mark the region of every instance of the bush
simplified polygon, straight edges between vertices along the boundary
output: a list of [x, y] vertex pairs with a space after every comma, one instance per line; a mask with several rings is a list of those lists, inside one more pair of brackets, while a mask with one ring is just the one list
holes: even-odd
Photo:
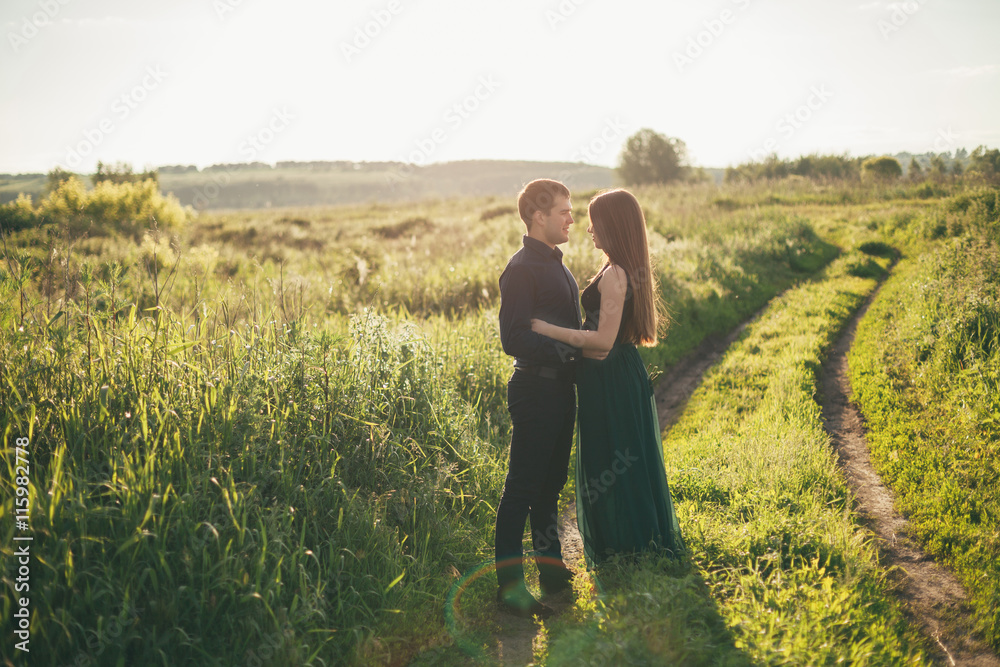
[[374, 228], [373, 231], [376, 235], [386, 239], [395, 239], [407, 234], [413, 234], [426, 232], [434, 228], [433, 222], [424, 217], [413, 217], [397, 223], [379, 226]]
[[869, 241], [858, 246], [858, 250], [863, 253], [870, 256], [888, 258], [894, 257], [897, 253], [891, 246], [881, 241]]
[[505, 205], [500, 205], [484, 210], [480, 216], [480, 221], [487, 221], [497, 217], [517, 213], [517, 209], [513, 206]]
[[978, 233], [995, 238], [1000, 237], [1000, 189], [993, 188], [979, 187], [954, 196], [947, 200], [946, 210], [951, 214], [948, 218], [949, 231], [956, 235], [965, 230], [972, 231], [979, 229]]
[[727, 167], [725, 174], [725, 183], [770, 181], [784, 179], [791, 176], [798, 176], [815, 181], [825, 181], [857, 178], [860, 167], [861, 158], [851, 158], [846, 155], [821, 155], [816, 153], [793, 160], [780, 159], [776, 154], [769, 155], [762, 161], [753, 161], [741, 164], [735, 167]]
[[108, 164], [98, 161], [96, 173], [90, 178], [95, 186], [105, 181], [113, 183], [139, 183], [147, 180], [151, 180], [158, 185], [159, 184], [157, 171], [152, 169], [139, 173], [134, 173], [131, 164], [121, 162], [114, 164]]
[[985, 188], [979, 188], [950, 197], [948, 201], [948, 207], [950, 211], [963, 212], [972, 211], [979, 214], [984, 222], [994, 222], [1000, 219], [1000, 190]]
[[994, 180], [1000, 177], [1000, 149], [995, 149], [987, 150], [985, 146], [978, 146], [970, 155], [970, 162], [969, 171], [977, 174], [987, 179]]
[[877, 180], [893, 180], [902, 176], [902, 169], [900, 163], [895, 158], [888, 156], [883, 156], [866, 159], [861, 166], [861, 174], [863, 178], [873, 178]]
[[94, 189], [88, 192], [77, 178], [73, 177], [64, 181], [39, 205], [38, 214], [54, 222], [64, 223], [77, 230], [87, 229], [92, 225], [101, 230], [130, 236], [138, 240], [147, 231], [155, 227], [164, 230], [178, 230], [189, 220], [189, 214], [174, 197], [162, 195], [154, 181], [114, 183], [109, 181], [100, 182]]
[[21, 193], [15, 201], [0, 206], [0, 232], [10, 232], [34, 226], [38, 223], [38, 218], [32, 206], [30, 195], [26, 195]]

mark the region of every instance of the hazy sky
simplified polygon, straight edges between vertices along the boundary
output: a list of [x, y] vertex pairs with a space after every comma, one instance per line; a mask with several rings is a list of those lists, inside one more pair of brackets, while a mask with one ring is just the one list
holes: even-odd
[[356, 2], [301, 0], [4, 0], [0, 6], [0, 172], [47, 171], [56, 165], [91, 172], [97, 160], [124, 160], [140, 166], [286, 160], [401, 160], [421, 163], [466, 159], [570, 160], [613, 166], [626, 136], [645, 126], [685, 141], [693, 164], [726, 167], [773, 151], [786, 158], [816, 151], [857, 155], [1000, 146], [1000, 2], [993, 0], [846, 1], [739, 0], [642, 2], [635, 0], [506, 0], [384, 0]]

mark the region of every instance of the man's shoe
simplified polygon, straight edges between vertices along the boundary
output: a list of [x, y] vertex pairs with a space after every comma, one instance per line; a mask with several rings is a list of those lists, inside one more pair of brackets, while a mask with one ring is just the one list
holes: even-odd
[[522, 618], [530, 618], [536, 615], [544, 619], [549, 617], [555, 612], [550, 608], [537, 600], [522, 586], [506, 591], [498, 590], [496, 597], [497, 603], [501, 610]]
[[561, 568], [553, 571], [547, 572], [539, 578], [539, 584], [544, 596], [551, 596], [572, 589], [573, 572], [565, 568]]

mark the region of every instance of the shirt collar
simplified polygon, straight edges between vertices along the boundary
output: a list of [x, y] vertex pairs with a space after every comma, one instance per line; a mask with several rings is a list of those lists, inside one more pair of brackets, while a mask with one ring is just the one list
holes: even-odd
[[540, 254], [547, 258], [554, 259], [561, 262], [563, 255], [562, 251], [557, 247], [551, 248], [545, 243], [527, 235], [522, 235], [523, 246]]

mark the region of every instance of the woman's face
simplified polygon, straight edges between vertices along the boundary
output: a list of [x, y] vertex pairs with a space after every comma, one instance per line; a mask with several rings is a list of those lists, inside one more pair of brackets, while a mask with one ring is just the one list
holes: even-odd
[[587, 229], [587, 232], [591, 235], [594, 246], [597, 249], [602, 249], [602, 247], [594, 225], [593, 220], [591, 220]]

